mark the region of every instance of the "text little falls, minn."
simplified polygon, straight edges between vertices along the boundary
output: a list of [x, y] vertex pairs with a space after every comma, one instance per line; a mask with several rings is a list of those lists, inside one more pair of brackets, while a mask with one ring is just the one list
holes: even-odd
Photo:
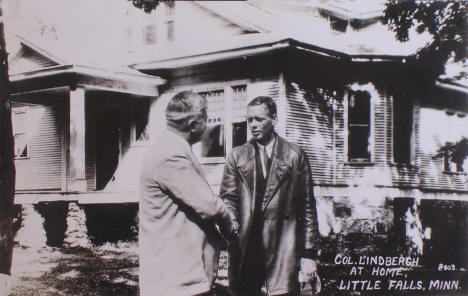
[[398, 291], [416, 290], [425, 291], [446, 291], [457, 290], [461, 288], [459, 280], [426, 280], [428, 281], [421, 280], [404, 280], [390, 279], [386, 281], [380, 280], [339, 280], [338, 290], [342, 291], [371, 291], [375, 290]]
[[[460, 279], [438, 279], [436, 275], [432, 278], [420, 278], [413, 270], [420, 268], [420, 257], [390, 256], [346, 256], [341, 254], [337, 254], [334, 259], [334, 265], [343, 267], [348, 275], [344, 278], [337, 279], [337, 287], [339, 291], [387, 291], [391, 292], [400, 291], [452, 291], [462, 289]], [[435, 272], [442, 272], [440, 268]]]

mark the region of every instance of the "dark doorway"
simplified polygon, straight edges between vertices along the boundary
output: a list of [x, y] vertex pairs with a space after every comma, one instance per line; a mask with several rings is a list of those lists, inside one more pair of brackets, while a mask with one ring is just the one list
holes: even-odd
[[101, 245], [107, 242], [116, 243], [120, 241], [137, 241], [138, 231], [138, 204], [134, 203], [129, 203], [127, 204], [105, 204], [85, 205], [84, 208], [86, 215], [86, 225], [89, 237], [92, 243], [97, 245]]
[[467, 250], [468, 244], [468, 204], [466, 201], [432, 200], [421, 200], [421, 216], [423, 227], [427, 227], [431, 229], [430, 239], [426, 240], [424, 246], [424, 260], [428, 266], [436, 266], [440, 263], [449, 264], [453, 264], [458, 268], [468, 268], [468, 254]]
[[97, 108], [96, 121], [96, 189], [100, 190], [104, 189], [106, 185], [112, 178], [118, 165], [120, 154], [120, 148], [122, 116], [122, 106], [119, 104], [114, 104], [112, 105], [102, 105]]

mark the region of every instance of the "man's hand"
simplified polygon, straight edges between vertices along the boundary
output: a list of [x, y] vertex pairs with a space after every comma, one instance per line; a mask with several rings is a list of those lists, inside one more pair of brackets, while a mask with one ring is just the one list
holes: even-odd
[[233, 238], [238, 238], [239, 234], [239, 229], [240, 227], [237, 221], [234, 221], [232, 229], [232, 234]]
[[227, 225], [226, 226], [223, 232], [224, 238], [228, 241], [234, 240], [238, 238], [239, 234], [239, 230], [240, 226], [232, 212], [228, 210], [229, 220], [229, 224]]
[[299, 282], [303, 282], [304, 283], [308, 282], [312, 282], [315, 277], [317, 274], [317, 263], [315, 260], [306, 258], [301, 258], [300, 263]]
[[233, 223], [232, 222], [231, 233], [231, 239], [237, 239], [239, 235], [239, 230], [240, 226], [236, 219], [234, 215], [230, 210], [229, 213], [232, 219]]

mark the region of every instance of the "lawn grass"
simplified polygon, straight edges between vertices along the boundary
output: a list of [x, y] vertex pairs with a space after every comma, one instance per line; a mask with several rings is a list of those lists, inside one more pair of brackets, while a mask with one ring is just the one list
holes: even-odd
[[[50, 296], [101, 295], [116, 295], [120, 296], [133, 295], [139, 295], [138, 282], [138, 256], [136, 243], [126, 243], [114, 245], [109, 244], [99, 247], [50, 248], [36, 249], [19, 247], [15, 249], [14, 267], [12, 271], [13, 284], [11, 296], [39, 296], [46, 295]], [[215, 290], [216, 296], [226, 296], [230, 294], [222, 284], [226, 284], [227, 278], [219, 278]], [[228, 259], [224, 257], [221, 261]]]
[[[18, 277], [14, 282], [12, 296], [47, 295], [123, 295], [138, 295], [138, 257], [136, 252], [125, 250], [112, 250], [104, 248], [84, 248], [79, 247], [75, 248], [59, 249], [59, 255], [51, 256], [48, 261], [46, 251], [41, 254], [36, 254], [32, 251], [27, 255], [31, 257], [31, 264], [26, 264], [23, 268], [37, 269], [37, 264], [47, 264], [51, 266], [48, 270], [41, 269], [37, 272], [31, 273], [26, 272]], [[38, 255], [43, 260], [37, 260]], [[57, 250], [51, 253], [57, 254]], [[23, 251], [21, 255], [28, 253]]]

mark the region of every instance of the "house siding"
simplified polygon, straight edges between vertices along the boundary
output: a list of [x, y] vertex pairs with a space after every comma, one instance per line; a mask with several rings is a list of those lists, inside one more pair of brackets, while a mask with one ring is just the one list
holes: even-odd
[[[420, 161], [420, 178], [419, 183], [420, 187], [430, 190], [459, 191], [468, 191], [467, 173], [466, 170], [468, 166], [466, 159], [464, 167], [465, 172], [445, 171], [444, 166], [444, 157], [436, 157], [440, 148], [447, 142], [453, 142], [458, 141], [463, 137], [468, 138], [468, 131], [465, 126], [468, 126], [468, 118], [455, 115], [447, 115], [445, 110], [430, 107], [420, 106], [418, 116], [420, 119], [420, 124], [421, 136], [418, 142], [423, 146], [418, 148]], [[437, 125], [432, 124], [439, 121]]]
[[17, 172], [16, 183], [16, 190], [60, 190], [61, 186], [61, 138], [59, 118], [56, 107], [48, 106], [29, 106], [29, 108], [42, 108], [44, 112], [28, 146], [28, 158], [22, 159], [17, 159], [15, 163]]
[[59, 65], [59, 64], [34, 51], [27, 47], [22, 46], [22, 48], [15, 58], [11, 61], [10, 65], [9, 74], [15, 74], [30, 71], [38, 70], [38, 69], [50, 67]]
[[[315, 184], [327, 186], [378, 186], [398, 188], [412, 188], [424, 190], [467, 191], [466, 173], [444, 172], [444, 158], [434, 158], [438, 149], [445, 143], [435, 143], [430, 153], [421, 149], [421, 141], [434, 142], [434, 137], [420, 139], [421, 129], [432, 129], [427, 124], [421, 123], [421, 106], [413, 102], [410, 144], [410, 164], [399, 164], [394, 162], [393, 149], [393, 105], [394, 95], [387, 90], [376, 89], [371, 82], [363, 87], [371, 93], [371, 122], [369, 142], [369, 147], [371, 158], [369, 162], [359, 163], [349, 162], [347, 152], [347, 98], [351, 90], [357, 85], [348, 85], [343, 93], [338, 86], [335, 90], [327, 91], [335, 94], [331, 96], [315, 85], [302, 82], [287, 81], [286, 86], [286, 138], [291, 141], [302, 146], [308, 154]], [[459, 118], [460, 123], [465, 118]], [[461, 139], [461, 134], [457, 136]]]
[[286, 110], [286, 139], [303, 147], [308, 156], [315, 184], [333, 183], [333, 164], [335, 158], [333, 144], [333, 119], [331, 114], [326, 114], [320, 111], [320, 108], [328, 108], [328, 104], [324, 100], [319, 100], [311, 94], [313, 91], [313, 87], [306, 85], [300, 85], [294, 82], [287, 83], [286, 92], [287, 99]]

